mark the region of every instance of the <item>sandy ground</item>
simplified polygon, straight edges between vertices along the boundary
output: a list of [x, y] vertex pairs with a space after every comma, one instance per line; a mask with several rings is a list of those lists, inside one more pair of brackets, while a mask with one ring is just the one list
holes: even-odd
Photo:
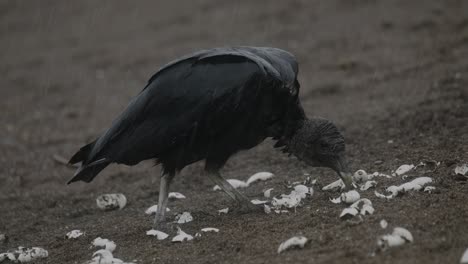
[[[0, 73], [0, 233], [8, 234], [9, 240], [0, 244], [0, 252], [23, 246], [41, 246], [49, 251], [50, 257], [36, 263], [82, 263], [91, 258], [90, 242], [99, 235], [117, 242], [116, 258], [143, 263], [457, 263], [468, 244], [468, 223], [467, 184], [453, 175], [454, 166], [468, 160], [468, 1], [387, 1], [365, 0], [304, 1], [230, 1], [198, 0], [163, 4], [151, 1], [17, 1], [0, 1]], [[182, 226], [186, 232], [193, 234], [203, 227], [212, 226], [222, 230], [217, 234], [209, 234], [196, 241], [179, 244], [154, 239], [145, 235], [153, 220], [143, 212], [157, 200], [159, 168], [146, 161], [135, 167], [111, 166], [91, 183], [65, 184], [74, 171], [54, 161], [54, 153], [69, 158], [78, 148], [101, 133], [162, 64], [196, 49], [228, 45], [274, 46], [294, 52], [300, 63], [301, 100], [309, 116], [322, 116], [335, 121], [345, 134], [348, 152], [353, 168], [389, 173], [402, 164], [416, 164], [425, 160], [441, 161], [440, 165], [433, 171], [422, 168], [409, 173], [410, 178], [423, 175], [433, 177], [437, 193], [413, 192], [389, 201], [378, 199], [371, 190], [360, 193], [373, 201], [376, 212], [358, 225], [351, 225], [337, 216], [345, 206], [332, 204], [328, 199], [338, 194], [322, 192], [319, 187], [336, 180], [336, 176], [331, 170], [311, 168], [274, 150], [270, 141], [232, 158], [222, 173], [228, 178], [245, 179], [257, 171], [269, 171], [277, 175], [273, 180], [255, 185], [242, 191], [251, 198], [261, 198], [263, 189], [272, 188], [285, 193], [284, 181], [300, 181], [308, 173], [318, 181], [314, 195], [293, 213], [278, 215], [232, 213], [218, 217], [216, 210], [233, 205], [226, 195], [211, 190], [212, 183], [202, 175], [202, 163], [187, 167], [175, 180], [173, 191], [183, 192], [189, 199], [170, 202], [171, 213], [191, 211], [195, 220]], [[405, 227], [413, 233], [415, 243], [372, 256], [378, 236], [389, 232], [395, 226]], [[119, 211], [103, 212], [96, 208], [95, 199], [100, 193], [123, 192], [129, 200], [127, 207]], [[275, 252], [282, 241], [299, 233], [311, 239], [303, 250], [293, 250], [279, 255]], [[72, 229], [81, 229], [87, 234], [77, 240], [68, 240], [63, 236]], [[378, 189], [405, 181], [397, 177], [379, 181]], [[379, 223], [382, 218], [389, 222], [388, 230], [381, 229]]]

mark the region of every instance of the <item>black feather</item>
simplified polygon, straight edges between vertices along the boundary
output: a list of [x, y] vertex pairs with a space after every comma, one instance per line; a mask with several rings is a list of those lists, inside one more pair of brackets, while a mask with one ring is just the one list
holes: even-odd
[[[271, 48], [240, 47], [238, 48], [221, 48], [197, 52], [170, 63], [153, 75], [143, 90], [137, 95], [103, 135], [96, 140], [94, 144], [83, 147], [69, 162], [82, 161], [84, 166], [71, 181], [81, 180], [89, 181], [111, 162], [133, 165], [148, 159], [156, 159], [168, 170], [179, 170], [191, 163], [205, 159], [210, 166], [220, 168], [232, 154], [240, 150], [252, 148], [268, 137], [282, 139], [281, 146], [294, 132], [306, 117], [298, 99], [297, 62], [289, 52]], [[88, 167], [90, 163], [104, 158], [105, 162]]]

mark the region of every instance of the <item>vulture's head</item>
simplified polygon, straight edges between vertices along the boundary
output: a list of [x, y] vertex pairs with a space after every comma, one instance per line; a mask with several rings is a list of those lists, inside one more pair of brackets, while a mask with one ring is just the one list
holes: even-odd
[[301, 160], [314, 167], [327, 167], [332, 169], [338, 174], [345, 184], [347, 189], [352, 188], [352, 180], [345, 156], [345, 143], [344, 138], [335, 125], [328, 120], [320, 118], [314, 118], [309, 120], [305, 120], [302, 125], [291, 138], [287, 146], [288, 152], [293, 154]]

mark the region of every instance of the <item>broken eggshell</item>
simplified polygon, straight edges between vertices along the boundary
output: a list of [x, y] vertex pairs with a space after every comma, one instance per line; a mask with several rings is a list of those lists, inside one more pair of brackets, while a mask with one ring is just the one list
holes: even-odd
[[436, 189], [436, 187], [432, 186], [427, 186], [424, 188], [424, 192], [431, 193], [435, 191]]
[[460, 258], [460, 263], [463, 264], [468, 264], [468, 250], [467, 248], [462, 256], [461, 260]]
[[218, 233], [219, 231], [219, 229], [217, 228], [208, 227], [206, 228], [202, 228], [201, 231], [204, 232], [213, 232]]
[[67, 238], [70, 239], [75, 239], [83, 235], [83, 233], [79, 230], [73, 230], [69, 232], [66, 235]]
[[293, 190], [289, 195], [282, 194], [280, 199], [274, 197], [271, 203], [276, 209], [283, 207], [289, 208], [293, 208], [299, 206], [303, 196], [306, 194], [302, 193], [297, 193], [297, 192]]
[[406, 243], [410, 243], [414, 242], [412, 234], [406, 229], [401, 227], [395, 227], [393, 230], [392, 234], [390, 234], [384, 235], [379, 238], [377, 243], [378, 247], [382, 250], [385, 250], [391, 247], [401, 246], [402, 245]]
[[96, 247], [100, 247], [108, 251], [112, 252], [115, 250], [116, 246], [116, 244], [112, 241], [108, 239], [104, 239], [100, 237], [99, 237], [94, 240], [93, 240], [92, 244]]
[[257, 199], [253, 199], [252, 201], [251, 199], [251, 203], [255, 205], [264, 204], [268, 203], [268, 201], [265, 201]]
[[360, 190], [363, 191], [365, 191], [371, 188], [376, 186], [377, 184], [377, 182], [373, 180], [368, 180], [370, 181], [366, 181], [365, 184], [360, 186]]
[[[248, 184], [245, 182], [241, 180], [235, 179], [228, 179], [229, 184], [236, 189], [240, 188], [244, 188], [248, 187]], [[214, 191], [217, 191], [222, 189], [217, 185], [216, 184], [213, 188]]]
[[7, 259], [17, 262], [25, 263], [26, 262], [30, 262], [39, 259], [48, 257], [48, 251], [42, 248], [38, 247], [27, 248], [23, 247], [18, 247], [18, 249], [13, 252], [13, 259], [11, 258], [12, 256], [7, 253], [5, 259], [9, 258]]
[[353, 174], [352, 178], [354, 182], [359, 183], [363, 183], [369, 180], [370, 178], [369, 176], [364, 170], [360, 169]]
[[246, 182], [247, 186], [248, 186], [253, 183], [259, 181], [265, 181], [272, 178], [274, 175], [273, 173], [267, 172], [259, 172], [249, 177], [249, 178]]
[[400, 176], [412, 170], [415, 166], [413, 164], [409, 165], [405, 164], [403, 165], [401, 165], [395, 172], [396, 175]]
[[339, 217], [344, 219], [348, 219], [353, 217], [357, 215], [359, 212], [356, 208], [352, 207], [348, 207], [348, 208], [343, 209]]
[[468, 164], [464, 164], [457, 166], [454, 170], [455, 174], [458, 174], [464, 176], [468, 173]]
[[225, 208], [218, 210], [218, 212], [219, 216], [221, 214], [227, 214], [229, 212], [229, 208]]
[[383, 218], [380, 222], [380, 225], [382, 229], [386, 229], [388, 225], [388, 222], [384, 219]]
[[116, 193], [118, 194], [104, 194], [97, 197], [96, 202], [97, 205], [99, 209], [106, 210], [122, 209], [126, 206], [127, 201], [126, 197], [121, 193]]
[[16, 261], [16, 258], [14, 254], [9, 252], [10, 253], [0, 253], [0, 263], [4, 261], [5, 260]]
[[[152, 215], [150, 214], [155, 214], [157, 211], [158, 205], [154, 205], [150, 207], [145, 211], [145, 214]], [[166, 212], [169, 212], [170, 210], [167, 206], [166, 208]]]
[[312, 196], [313, 194], [313, 189], [312, 187], [308, 187], [304, 185], [301, 184], [299, 185], [294, 186], [294, 191], [296, 191], [296, 193], [300, 194], [302, 199], [303, 199], [308, 195]]
[[350, 204], [355, 202], [359, 200], [360, 198], [360, 196], [358, 192], [354, 190], [352, 190], [341, 194], [341, 200], [342, 202]]
[[375, 190], [375, 195], [380, 198], [390, 199], [396, 197], [398, 194], [410, 191], [417, 191], [421, 190], [424, 186], [425, 185], [432, 182], [432, 178], [428, 177], [419, 177], [409, 182], [403, 183], [402, 185], [398, 186], [390, 186], [386, 188], [386, 191], [391, 193], [392, 194], [387, 196], [376, 191]]
[[183, 212], [183, 213], [176, 215], [175, 219], [178, 224], [182, 224], [187, 223], [193, 221], [193, 218], [190, 212]]
[[341, 190], [345, 188], [344, 182], [340, 179], [327, 185], [322, 188], [323, 191], [336, 191]]
[[150, 236], [154, 236], [159, 240], [163, 240], [167, 238], [168, 236], [169, 235], [161, 231], [153, 229], [152, 229], [148, 231], [147, 230], [146, 235]]
[[278, 253], [278, 254], [288, 249], [296, 247], [303, 248], [305, 244], [306, 244], [308, 240], [306, 237], [302, 236], [295, 236], [281, 243], [277, 251]]
[[193, 240], [193, 236], [190, 235], [186, 233], [179, 227], [177, 227], [178, 231], [177, 230], [177, 234], [174, 238], [173, 236], [172, 242], [181, 242]]
[[187, 197], [182, 194], [178, 192], [171, 192], [168, 194], [168, 198], [171, 199], [184, 199]]
[[270, 198], [271, 196], [271, 191], [275, 188], [270, 188], [264, 191], [264, 197], [266, 198]]

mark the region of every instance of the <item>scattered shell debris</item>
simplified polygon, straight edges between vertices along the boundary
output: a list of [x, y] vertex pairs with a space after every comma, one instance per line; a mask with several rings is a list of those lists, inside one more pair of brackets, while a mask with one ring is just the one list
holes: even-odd
[[268, 203], [268, 201], [265, 201], [257, 199], [253, 199], [252, 201], [251, 199], [251, 203], [255, 205], [264, 204]]
[[391, 247], [395, 247], [400, 246], [406, 243], [412, 243], [413, 241], [413, 237], [411, 233], [406, 229], [401, 227], [395, 227], [393, 230], [392, 234], [390, 234], [384, 235], [379, 238], [377, 242], [378, 248], [381, 250], [385, 250]]
[[348, 219], [353, 217], [357, 215], [359, 213], [357, 209], [352, 207], [348, 207], [348, 208], [343, 209], [339, 217], [344, 219]]
[[183, 213], [176, 215], [176, 221], [178, 224], [182, 224], [187, 223], [193, 221], [193, 218], [190, 212], [183, 212]]
[[[240, 188], [244, 188], [248, 187], [248, 184], [245, 182], [241, 180], [235, 179], [228, 179], [227, 181], [236, 189]], [[217, 191], [222, 189], [217, 185], [216, 184], [213, 188], [214, 191]]]
[[370, 178], [370, 177], [364, 170], [360, 169], [353, 174], [352, 178], [354, 182], [359, 183], [363, 183], [369, 180]]
[[4, 260], [15, 261], [16, 261], [16, 258], [14, 254], [12, 253], [0, 253], [0, 263], [4, 261]]
[[66, 236], [69, 239], [75, 239], [83, 235], [83, 231], [82, 233], [81, 231], [76, 229], [77, 230], [73, 230], [67, 233]]
[[102, 248], [108, 251], [113, 252], [115, 249], [116, 248], [116, 244], [112, 241], [108, 239], [104, 239], [100, 237], [99, 237], [95, 239], [94, 239], [92, 243], [93, 246]]
[[339, 196], [335, 198], [329, 198], [332, 203], [337, 204], [341, 203], [341, 196]]
[[291, 193], [287, 195], [282, 193], [281, 198], [273, 198], [273, 199], [271, 203], [275, 208], [287, 207], [285, 208], [293, 208], [298, 207], [302, 199], [303, 193], [298, 193], [295, 191], [291, 191]]
[[204, 232], [213, 232], [218, 233], [219, 231], [219, 229], [217, 228], [208, 227], [206, 228], [202, 228], [201, 231]]
[[47, 258], [48, 256], [48, 251], [42, 248], [38, 247], [33, 247], [29, 248], [23, 247], [17, 247], [19, 248], [12, 252], [2, 253], [0, 253], [0, 262], [2, 262], [6, 260], [8, 260], [12, 262], [18, 262], [25, 263], [34, 261], [43, 258]]
[[169, 235], [161, 231], [153, 229], [152, 229], [148, 231], [147, 230], [146, 235], [151, 236], [155, 236], [158, 240], [162, 240], [166, 239]]
[[380, 225], [382, 229], [386, 229], [388, 225], [388, 222], [384, 219], [383, 218], [380, 222]]
[[121, 193], [116, 193], [118, 194], [104, 194], [97, 197], [96, 201], [98, 208], [102, 209], [103, 210], [107, 210], [122, 209], [126, 206], [127, 201], [126, 197]]
[[344, 219], [348, 219], [353, 217], [359, 214], [362, 215], [369, 215], [373, 214], [375, 210], [373, 207], [372, 203], [369, 199], [365, 198], [363, 198], [358, 200], [349, 206], [349, 207], [344, 209], [341, 213], [339, 217]]
[[375, 195], [380, 198], [391, 199], [397, 196], [398, 194], [410, 191], [417, 191], [421, 190], [424, 186], [425, 185], [432, 182], [432, 178], [428, 177], [418, 177], [409, 182], [403, 184], [399, 186], [390, 186], [386, 188], [386, 191], [392, 193], [389, 195], [385, 195], [375, 191]]
[[363, 191], [365, 191], [376, 186], [377, 186], [377, 182], [373, 180], [368, 180], [370, 181], [366, 181], [363, 185], [360, 186], [360, 190]]
[[378, 172], [374, 172], [371, 176], [370, 179], [372, 179], [376, 177], [382, 177], [389, 178], [393, 178], [393, 176], [386, 174]]
[[218, 210], [218, 214], [220, 215], [221, 214], [227, 214], [229, 212], [229, 208], [226, 208]]
[[266, 198], [270, 198], [271, 197], [271, 193], [273, 189], [274, 191], [274, 188], [270, 188], [264, 191], [264, 197]]
[[171, 199], [184, 199], [187, 197], [181, 193], [177, 192], [171, 192], [168, 194], [168, 198]]
[[[151, 215], [152, 214], [156, 214], [158, 206], [159, 205], [154, 205], [150, 207], [145, 211], [145, 214]], [[166, 212], [169, 212], [170, 210], [167, 206], [166, 208]]]
[[360, 196], [358, 192], [354, 190], [353, 190], [346, 192], [342, 193], [339, 197], [335, 198], [329, 198], [332, 203], [337, 204], [342, 203], [342, 202], [350, 204], [355, 202], [360, 199]]
[[359, 200], [360, 198], [360, 194], [355, 190], [350, 190], [352, 191], [345, 192], [341, 194], [341, 200], [342, 202], [350, 204], [355, 202]]
[[464, 164], [457, 166], [454, 170], [455, 174], [458, 174], [464, 176], [468, 173], [468, 164]]
[[460, 260], [460, 263], [463, 264], [468, 264], [468, 249], [466, 249]]
[[278, 249], [278, 254], [282, 252], [291, 248], [297, 248], [295, 247], [302, 248], [303, 248], [307, 242], [308, 240], [306, 237], [302, 236], [295, 236], [281, 243]]
[[[246, 181], [245, 182], [241, 180], [235, 179], [228, 179], [227, 181], [236, 189], [241, 188], [245, 188], [258, 181], [265, 181], [272, 178], [275, 175], [269, 172], [258, 172], [253, 175]], [[214, 192], [222, 189], [217, 185], [216, 184], [213, 188]]]
[[274, 174], [273, 174], [269, 172], [258, 172], [249, 177], [249, 178], [246, 182], [247, 186], [248, 186], [253, 183], [259, 181], [265, 181], [274, 177]]
[[179, 227], [177, 227], [178, 231], [176, 236], [172, 238], [172, 242], [181, 242], [193, 240], [193, 236], [190, 235], [186, 233]]
[[113, 255], [110, 251], [103, 249], [101, 249], [92, 254], [92, 261], [85, 262], [85, 264], [135, 264], [132, 262], [125, 262], [120, 259], [116, 258], [115, 259]]
[[327, 185], [322, 188], [322, 191], [336, 191], [341, 190], [345, 188], [344, 182], [340, 179]]
[[436, 189], [436, 187], [434, 186], [427, 186], [424, 188], [424, 192], [431, 193], [433, 193]]
[[395, 176], [400, 176], [410, 171], [414, 168], [416, 167], [413, 164], [409, 165], [405, 164], [403, 165], [402, 165], [394, 172]]
[[301, 198], [304, 199], [308, 195], [312, 196], [313, 194], [313, 189], [312, 187], [308, 187], [304, 185], [301, 184], [299, 185], [294, 186], [294, 190], [297, 194], [301, 195]]

